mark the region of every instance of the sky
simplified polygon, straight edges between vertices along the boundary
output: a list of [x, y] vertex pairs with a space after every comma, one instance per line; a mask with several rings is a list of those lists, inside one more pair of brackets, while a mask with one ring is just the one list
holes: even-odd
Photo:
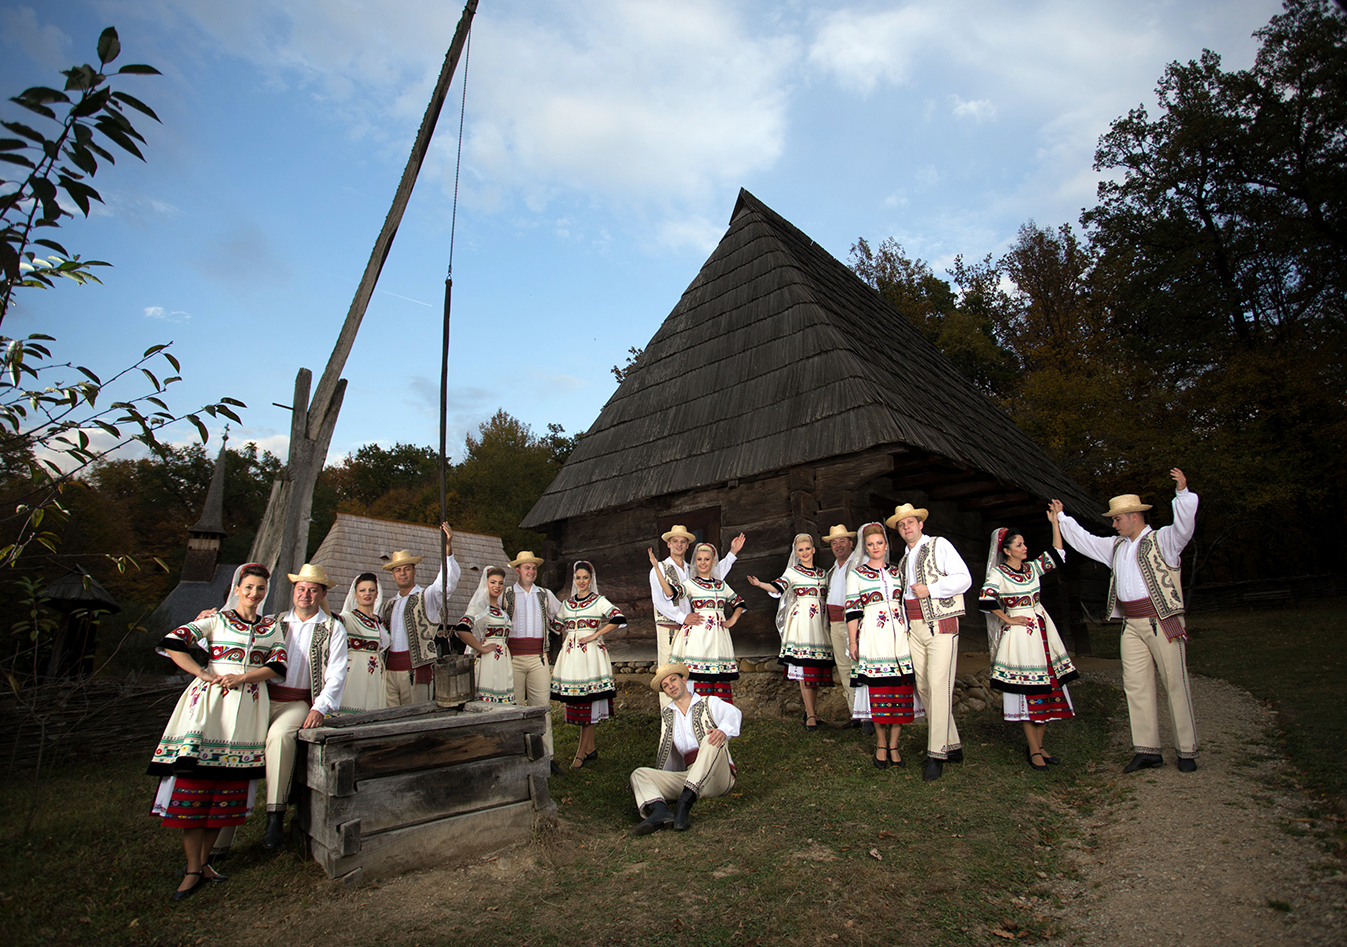
[[[480, 0], [466, 65], [461, 61], [428, 156], [343, 375], [350, 381], [327, 462], [372, 443], [438, 444], [440, 337], [464, 77], [468, 81], [454, 245], [448, 441], [451, 460], [462, 459], [464, 435], [502, 408], [543, 435], [551, 422], [574, 434], [586, 430], [617, 387], [610, 370], [656, 332], [725, 231], [740, 187], [747, 189], [844, 262], [858, 237], [875, 244], [891, 236], [940, 273], [956, 259], [1005, 253], [1023, 223], [1074, 224], [1095, 198], [1094, 147], [1113, 119], [1153, 102], [1164, 66], [1216, 50], [1229, 70], [1250, 66], [1258, 45], [1251, 35], [1281, 9], [1274, 0], [918, 0], [909, 3], [705, 0]], [[250, 441], [285, 458], [296, 370], [322, 373], [388, 209], [463, 7], [433, 0], [0, 0], [0, 117], [35, 122], [7, 98], [32, 85], [60, 85], [59, 69], [94, 60], [101, 29], [116, 26], [125, 63], [150, 63], [162, 77], [123, 76], [115, 85], [152, 106], [163, 124], [133, 113], [147, 162], [125, 155], [93, 179], [106, 204], [66, 222], [58, 238], [74, 253], [112, 263], [100, 285], [24, 291], [2, 327], [7, 336], [48, 333], [59, 356], [105, 375], [131, 363], [150, 345], [171, 341], [184, 379], [170, 388], [170, 406], [183, 412], [227, 394], [247, 403], [230, 443]], [[196, 441], [186, 423], [163, 432], [171, 444]], [[209, 423], [213, 454], [224, 423]], [[116, 389], [117, 398], [143, 391], [132, 383]]]

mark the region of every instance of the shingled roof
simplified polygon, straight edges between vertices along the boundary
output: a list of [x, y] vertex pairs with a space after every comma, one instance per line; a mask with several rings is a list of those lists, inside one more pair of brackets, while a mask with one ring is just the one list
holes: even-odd
[[891, 444], [952, 461], [1038, 498], [1059, 497], [1077, 514], [1097, 514], [1097, 501], [1083, 491], [924, 336], [846, 266], [747, 191], [741, 190], [726, 234], [545, 493], [520, 525], [529, 528], [653, 497], [699, 488]]

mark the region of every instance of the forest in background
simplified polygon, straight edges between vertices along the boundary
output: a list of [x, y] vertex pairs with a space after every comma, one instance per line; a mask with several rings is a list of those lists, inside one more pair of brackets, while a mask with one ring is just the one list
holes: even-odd
[[[1025, 223], [1007, 254], [977, 262], [958, 260], [944, 280], [892, 240], [855, 243], [849, 262], [856, 271], [943, 350], [1086, 490], [1100, 497], [1138, 491], [1154, 502], [1169, 494], [1168, 468], [1182, 466], [1203, 498], [1202, 528], [1195, 550], [1199, 582], [1342, 571], [1347, 391], [1344, 309], [1347, 257], [1347, 33], [1342, 14], [1324, 0], [1295, 0], [1259, 34], [1260, 52], [1251, 70], [1224, 71], [1215, 52], [1169, 67], [1159, 81], [1157, 113], [1139, 107], [1116, 121], [1098, 147], [1099, 202], [1082, 214], [1080, 230]], [[149, 458], [95, 463], [61, 494], [69, 512], [52, 549], [32, 549], [5, 577], [14, 582], [0, 618], [15, 636], [31, 633], [16, 583], [85, 568], [136, 616], [158, 603], [177, 580], [189, 526], [199, 517], [215, 456], [203, 447], [162, 447]], [[577, 442], [556, 425], [540, 435], [501, 410], [469, 438], [447, 474], [448, 520], [457, 528], [501, 535], [507, 550], [538, 546], [540, 537], [517, 527]], [[323, 471], [315, 494], [309, 552], [317, 548], [338, 510], [431, 524], [439, 518], [437, 452], [430, 447], [368, 445]], [[228, 449], [223, 562], [245, 559], [281, 461], [249, 444]], [[23, 444], [0, 442], [0, 508], [13, 509], [31, 493], [31, 455]]]

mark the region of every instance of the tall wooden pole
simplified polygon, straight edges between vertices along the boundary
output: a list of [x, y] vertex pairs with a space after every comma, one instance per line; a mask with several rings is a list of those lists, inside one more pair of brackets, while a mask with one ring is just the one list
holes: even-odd
[[478, 6], [478, 0], [467, 0], [400, 182], [328, 362], [310, 402], [309, 393], [313, 373], [301, 367], [296, 380], [287, 466], [273, 484], [272, 493], [249, 558], [269, 566], [274, 571], [267, 606], [272, 612], [285, 608], [289, 602], [290, 583], [281, 579], [286, 572], [297, 572], [306, 558], [314, 486], [322, 468], [339, 413], [346, 382], [340, 377], [427, 153], [443, 105]]

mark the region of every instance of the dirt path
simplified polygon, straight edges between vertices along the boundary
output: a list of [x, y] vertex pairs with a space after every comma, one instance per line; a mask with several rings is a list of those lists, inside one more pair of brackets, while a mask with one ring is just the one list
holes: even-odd
[[[1307, 820], [1306, 797], [1289, 784], [1284, 758], [1275, 751], [1275, 715], [1246, 692], [1223, 681], [1195, 676], [1192, 681], [1202, 752], [1196, 773], [1178, 773], [1172, 750], [1166, 750], [1166, 767], [1129, 775], [1118, 773], [1119, 784], [1136, 790], [1127, 800], [1098, 813], [1087, 822], [1081, 845], [1073, 853], [1079, 865], [1079, 877], [1058, 883], [1065, 910], [1063, 944], [1116, 947], [1182, 943], [1187, 947], [1233, 947], [1274, 944], [1339, 946], [1347, 942], [1347, 875], [1342, 864], [1325, 853], [1313, 834], [1322, 826]], [[1120, 672], [1094, 671], [1090, 677], [1121, 686]], [[1130, 744], [1125, 709], [1118, 727], [1118, 742]]]

